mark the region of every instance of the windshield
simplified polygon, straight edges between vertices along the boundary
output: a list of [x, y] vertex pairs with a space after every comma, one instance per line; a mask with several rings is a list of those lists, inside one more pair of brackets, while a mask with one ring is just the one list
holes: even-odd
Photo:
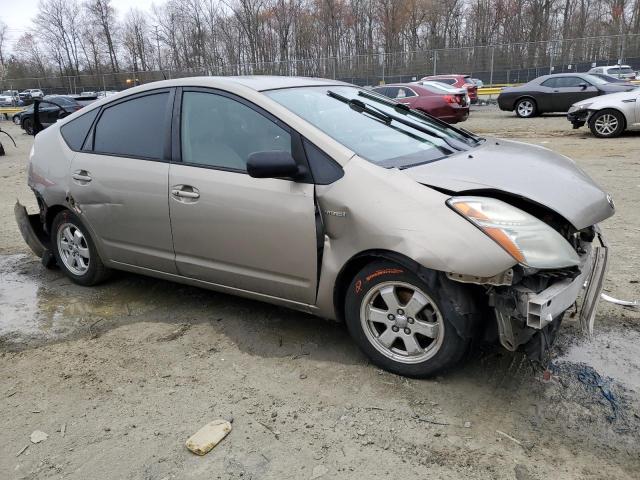
[[435, 93], [447, 93], [458, 94], [465, 91], [457, 87], [450, 86], [450, 85], [439, 82], [434, 82], [427, 81], [423, 82], [416, 82], [426, 88]]
[[416, 112], [392, 107], [398, 104], [376, 93], [349, 86], [332, 86], [330, 87], [308, 87], [283, 89], [264, 92], [268, 96], [324, 132], [366, 160], [387, 168], [404, 168], [437, 160], [452, 154], [472, 148], [480, 142], [479, 138], [434, 119], [426, 117]]
[[585, 80], [589, 81], [591, 84], [596, 85], [602, 85], [608, 83], [610, 83], [605, 80], [597, 76], [589, 74], [585, 74], [584, 76]]
[[619, 67], [609, 68], [608, 71], [609, 74], [629, 74], [633, 73], [633, 71], [630, 67], [626, 66], [622, 66], [624, 67]]

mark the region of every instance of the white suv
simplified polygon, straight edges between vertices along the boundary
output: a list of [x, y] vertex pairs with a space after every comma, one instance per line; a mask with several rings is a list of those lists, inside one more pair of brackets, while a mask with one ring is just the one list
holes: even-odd
[[588, 73], [592, 74], [594, 73], [599, 74], [603, 74], [611, 76], [622, 79], [631, 80], [636, 79], [636, 72], [634, 72], [630, 66], [626, 65], [615, 65], [611, 66], [603, 66], [591, 68]]
[[30, 98], [38, 98], [43, 99], [44, 95], [43, 91], [39, 89], [25, 89], [25, 90], [19, 93], [19, 96], [22, 100]]

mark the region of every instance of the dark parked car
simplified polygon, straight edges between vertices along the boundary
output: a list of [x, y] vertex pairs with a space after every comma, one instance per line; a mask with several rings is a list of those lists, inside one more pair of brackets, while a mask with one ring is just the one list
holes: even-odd
[[467, 96], [465, 90], [453, 88], [446, 85], [439, 87], [428, 84], [436, 82], [425, 82], [425, 85], [415, 84], [392, 84], [374, 88], [372, 90], [397, 101], [408, 105], [412, 108], [425, 112], [448, 123], [457, 123], [466, 120], [469, 115], [469, 105]]
[[469, 75], [463, 75], [453, 74], [451, 75], [439, 75], [423, 77], [420, 81], [437, 81], [454, 87], [466, 89], [471, 102], [473, 104], [477, 103], [478, 99], [477, 92], [478, 86]]
[[[68, 96], [56, 95], [51, 95], [45, 97], [41, 102], [39, 108], [39, 120], [42, 128], [46, 128], [60, 119], [84, 107], [79, 102]], [[29, 135], [33, 134], [34, 122], [34, 107], [32, 106], [20, 113], [20, 125]]]
[[636, 87], [610, 83], [598, 77], [588, 74], [568, 73], [541, 76], [521, 86], [504, 88], [498, 97], [498, 104], [501, 110], [515, 111], [519, 117], [528, 118], [542, 113], [553, 112], [567, 112], [572, 104], [595, 96], [631, 90]]

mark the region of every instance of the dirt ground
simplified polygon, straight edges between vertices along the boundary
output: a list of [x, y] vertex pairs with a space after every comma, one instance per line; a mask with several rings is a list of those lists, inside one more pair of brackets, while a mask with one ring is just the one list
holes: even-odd
[[[8, 155], [0, 158], [0, 419], [0, 479], [309, 479], [430, 478], [517, 479], [638, 479], [640, 468], [640, 312], [601, 302], [593, 339], [583, 339], [571, 318], [566, 321], [549, 365], [550, 379], [519, 355], [497, 350], [474, 351], [460, 368], [433, 380], [413, 380], [391, 375], [372, 366], [350, 340], [344, 326], [285, 309], [217, 293], [123, 273], [98, 288], [73, 286], [58, 270], [45, 270], [22, 242], [12, 216], [16, 197], [32, 208], [35, 202], [25, 183], [27, 158], [32, 139], [5, 120], [0, 125], [16, 137], [18, 150], [1, 138]], [[609, 294], [622, 299], [640, 299], [640, 132], [614, 140], [595, 139], [584, 129], [573, 131], [562, 115], [522, 120], [492, 107], [476, 107], [464, 127], [480, 133], [536, 143], [570, 156], [614, 196], [618, 214], [603, 225], [613, 256], [605, 288]], [[187, 438], [207, 422], [220, 417], [233, 419], [233, 432], [207, 456], [197, 457], [183, 447]], [[34, 445], [29, 435], [39, 429], [49, 437]]]

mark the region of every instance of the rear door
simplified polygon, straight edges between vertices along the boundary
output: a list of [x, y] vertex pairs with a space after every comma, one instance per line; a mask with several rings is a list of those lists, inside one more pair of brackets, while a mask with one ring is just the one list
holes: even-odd
[[181, 275], [225, 286], [310, 304], [315, 301], [317, 274], [317, 247], [314, 184], [276, 178], [257, 179], [246, 174], [247, 157], [253, 152], [281, 150], [290, 152], [298, 160], [299, 151], [295, 132], [261, 109], [243, 99], [224, 92], [206, 89], [183, 89], [174, 116], [174, 132], [180, 132], [170, 168], [170, 213], [177, 267]]
[[[176, 271], [169, 218], [168, 195], [171, 119], [173, 89], [160, 89], [132, 96], [108, 105], [97, 114], [97, 110], [90, 111], [87, 115], [97, 115], [90, 132], [72, 161], [70, 195], [99, 238], [108, 259], [121, 263], [171, 273]], [[61, 132], [71, 138], [74, 133], [72, 127], [84, 115], [62, 127]]]

